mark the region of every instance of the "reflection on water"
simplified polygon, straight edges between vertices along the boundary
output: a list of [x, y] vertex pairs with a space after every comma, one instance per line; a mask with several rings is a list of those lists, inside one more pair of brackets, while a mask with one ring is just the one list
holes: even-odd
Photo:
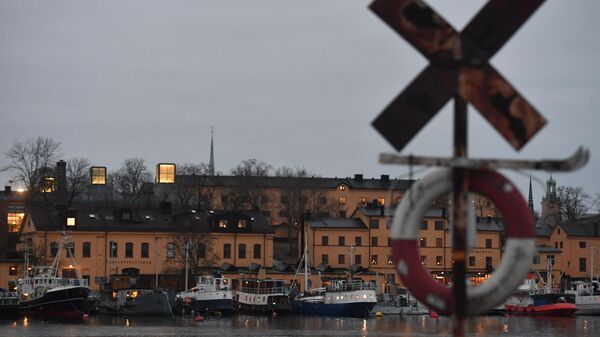
[[[52, 321], [44, 321], [37, 318], [24, 318], [17, 320], [0, 320], [0, 336], [30, 336], [34, 337], [47, 336], [219, 336], [361, 336], [451, 336], [451, 320], [445, 317], [433, 318], [426, 315], [420, 316], [389, 316], [365, 319], [312, 316], [280, 316], [276, 318], [269, 316], [253, 316], [237, 315], [220, 319], [208, 319], [203, 322], [196, 322], [191, 318], [155, 318], [92, 316], [89, 320], [78, 323], [71, 323]], [[567, 318], [523, 317], [506, 317], [491, 316], [473, 318], [466, 322], [465, 330], [467, 336], [559, 336], [564, 337], [587, 336], [596, 336], [600, 328], [600, 317], [586, 316]]]

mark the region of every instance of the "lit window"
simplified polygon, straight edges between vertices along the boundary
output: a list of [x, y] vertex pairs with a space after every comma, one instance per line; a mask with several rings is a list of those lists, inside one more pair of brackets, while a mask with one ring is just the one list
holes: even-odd
[[44, 193], [49, 193], [54, 191], [55, 189], [54, 185], [55, 179], [52, 177], [45, 177], [43, 180], [41, 188], [41, 192]]
[[106, 171], [106, 167], [91, 167], [90, 170], [90, 174], [91, 184], [94, 185], [105, 185], [106, 183], [106, 175], [107, 177]]
[[239, 219], [238, 222], [237, 227], [240, 228], [246, 228], [247, 224], [245, 219]]
[[76, 222], [76, 218], [74, 217], [67, 217], [66, 221], [67, 219], [66, 225], [71, 227], [74, 226], [75, 226]]
[[175, 244], [173, 243], [168, 243], [167, 246], [167, 258], [174, 258], [175, 256]]
[[340, 197], [339, 198], [339, 205], [346, 205], [347, 200], [346, 197], [342, 197], [344, 196]]
[[16, 275], [18, 274], [17, 270], [17, 266], [10, 266], [9, 269], [9, 275]]
[[8, 206], [7, 220], [8, 228], [8, 232], [14, 233], [19, 231], [25, 215], [24, 208], [23, 206]]
[[378, 197], [377, 202], [379, 206], [384, 206], [385, 204], [385, 198], [379, 198]]
[[371, 258], [371, 264], [373, 265], [377, 265], [378, 263], [378, 255], [372, 255]]
[[366, 205], [366, 197], [360, 197], [358, 203], [358, 204], [362, 206]]
[[220, 218], [218, 227], [221, 228], [227, 228], [228, 222], [226, 219], [221, 219]]
[[421, 264], [423, 265], [427, 265], [427, 256], [420, 256]]
[[174, 183], [175, 181], [175, 173], [176, 169], [175, 164], [158, 164], [157, 167], [157, 177], [158, 183]]
[[346, 190], [346, 186], [345, 185], [341, 185], [337, 188], [341, 191], [345, 191]]
[[388, 265], [392, 265], [393, 263], [393, 257], [392, 255], [388, 255]]
[[442, 266], [443, 261], [443, 257], [441, 256], [436, 256], [436, 265], [440, 266], [441, 264]]

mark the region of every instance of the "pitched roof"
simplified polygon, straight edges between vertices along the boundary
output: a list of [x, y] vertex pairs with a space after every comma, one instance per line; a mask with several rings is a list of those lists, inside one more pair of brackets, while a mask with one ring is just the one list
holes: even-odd
[[363, 229], [367, 229], [366, 225], [359, 219], [351, 218], [327, 218], [313, 217], [312, 219], [308, 220], [308, 224], [313, 228], [344, 228]]
[[[382, 216], [381, 212], [382, 208], [381, 206], [360, 206], [356, 209], [368, 217], [373, 217]], [[428, 217], [447, 217], [446, 213], [443, 209], [437, 208], [433, 208], [435, 209], [430, 209], [426, 211], [425, 216]], [[392, 207], [383, 207], [383, 215], [383, 216], [388, 217], [393, 217], [395, 214], [396, 208]]]
[[560, 225], [559, 226], [563, 229], [566, 234], [570, 236], [591, 237], [600, 237], [600, 215], [595, 215], [578, 219], [574, 221]]

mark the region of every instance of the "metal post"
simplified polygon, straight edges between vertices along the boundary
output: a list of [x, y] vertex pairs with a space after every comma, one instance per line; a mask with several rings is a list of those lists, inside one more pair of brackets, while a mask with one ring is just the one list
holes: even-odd
[[189, 243], [190, 242], [186, 241], [184, 246], [185, 256], [185, 289], [187, 292], [188, 288], [188, 278], [189, 262], [188, 264], [189, 256]]
[[[452, 239], [453, 247], [452, 255], [453, 259], [454, 280], [453, 289], [454, 304], [453, 325], [453, 337], [464, 337], [464, 320], [466, 316], [466, 248], [468, 209], [468, 181], [467, 170], [460, 168], [453, 168], [453, 214], [454, 226]], [[467, 103], [461, 96], [455, 95], [454, 100], [455, 104], [454, 121], [454, 157], [467, 158]]]

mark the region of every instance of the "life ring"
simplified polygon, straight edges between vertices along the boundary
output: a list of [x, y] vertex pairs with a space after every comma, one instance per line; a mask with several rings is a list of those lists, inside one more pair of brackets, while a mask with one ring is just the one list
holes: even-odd
[[[468, 170], [468, 190], [487, 197], [496, 207], [504, 217], [506, 239], [503, 256], [498, 266], [489, 279], [478, 286], [467, 286], [467, 315], [482, 314], [503, 303], [523, 281], [529, 270], [535, 249], [535, 234], [531, 212], [515, 186], [501, 174], [491, 170], [480, 169], [478, 170]], [[448, 169], [437, 169], [413, 185], [403, 198], [401, 203], [396, 210], [391, 229], [392, 249], [397, 271], [408, 289], [419, 301], [444, 314], [450, 315], [454, 309], [452, 289], [434, 280], [421, 263], [417, 241], [420, 225], [425, 213], [431, 206], [434, 200], [452, 191], [452, 171]]]

